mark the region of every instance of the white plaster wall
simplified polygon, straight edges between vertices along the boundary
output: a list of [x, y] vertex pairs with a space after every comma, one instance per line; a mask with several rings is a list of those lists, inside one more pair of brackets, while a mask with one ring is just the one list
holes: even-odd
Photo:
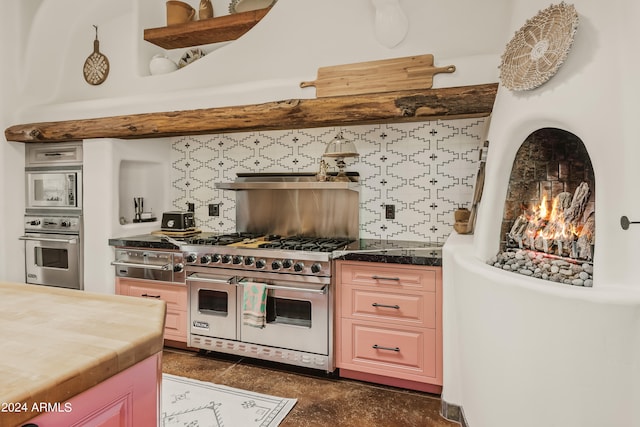
[[466, 236], [452, 235], [447, 243], [444, 256], [445, 290], [445, 369], [443, 400], [462, 406], [468, 425], [472, 427], [566, 427], [639, 426], [638, 387], [640, 383], [638, 343], [640, 324], [640, 293], [622, 289], [593, 288], [588, 290], [505, 273], [476, 258]]
[[[299, 82], [315, 79], [317, 67], [323, 66], [427, 53], [434, 53], [436, 65], [457, 65], [456, 73], [435, 75], [434, 87], [444, 87], [497, 81], [498, 58], [504, 44], [510, 7], [508, 0], [493, 0], [480, 3], [469, 0], [459, 1], [453, 9], [448, 1], [399, 0], [410, 20], [409, 35], [396, 47], [390, 50], [376, 42], [373, 25], [374, 9], [370, 0], [280, 0], [259, 24], [238, 40], [226, 44], [204, 47], [210, 54], [173, 74], [149, 76], [145, 66], [153, 54], [164, 51], [142, 39], [143, 28], [164, 26], [164, 3], [153, 0], [90, 0], [83, 2], [71, 0], [42, 0], [35, 11], [22, 61], [21, 98], [19, 121], [27, 122], [155, 111], [163, 111], [255, 103], [292, 98], [315, 97], [315, 88], [299, 88]], [[110, 60], [111, 71], [106, 82], [97, 87], [89, 86], [82, 77], [82, 64], [93, 48], [94, 24], [99, 26], [100, 49]], [[185, 49], [166, 52], [174, 58], [179, 58]], [[198, 0], [189, 0], [197, 8]]]
[[[624, 232], [620, 226], [620, 216], [627, 215], [633, 220], [640, 217], [636, 185], [639, 180], [636, 116], [640, 112], [636, 104], [639, 88], [638, 80], [630, 72], [638, 67], [636, 55], [629, 55], [638, 39], [637, 23], [639, 8], [633, 1], [620, 0], [604, 3], [593, 0], [575, 0], [581, 20], [574, 44], [565, 63], [550, 81], [534, 91], [514, 93], [500, 86], [488, 135], [490, 144], [484, 193], [473, 238], [450, 237], [445, 247], [444, 272], [444, 358], [445, 362], [443, 400], [462, 405], [469, 425], [474, 427], [529, 426], [596, 426], [611, 425], [640, 426], [640, 414], [637, 406], [640, 384], [639, 340], [640, 334], [640, 285], [633, 267], [640, 243], [637, 227]], [[556, 127], [572, 132], [582, 139], [592, 160], [596, 179], [596, 245], [593, 289], [570, 287], [504, 272], [484, 264], [498, 250], [500, 225], [509, 176], [517, 149], [530, 133], [542, 127]], [[516, 30], [549, 3], [542, 1], [513, 1], [512, 30]]]
[[[0, 280], [19, 282], [24, 282], [24, 243], [18, 240], [19, 236], [23, 233], [24, 198], [24, 144], [12, 143], [7, 143], [2, 132], [0, 139], [0, 217]], [[0, 57], [4, 58], [0, 63], [0, 116], [0, 128], [5, 129], [14, 119], [13, 113], [15, 108], [16, 91], [13, 83], [16, 79], [18, 70], [12, 66], [20, 48], [18, 43], [0, 43]], [[0, 28], [0, 40], [12, 40], [20, 28], [17, 21], [3, 19]], [[0, 17], [11, 16], [17, 12], [16, 4], [11, 2], [0, 2]]]
[[[128, 210], [121, 208], [122, 203], [133, 205], [131, 198], [122, 197], [119, 190], [121, 186], [141, 189], [156, 188], [154, 212], [170, 211], [171, 204], [170, 185], [170, 164], [171, 146], [168, 139], [151, 139], [136, 141], [127, 141], [112, 139], [85, 140], [83, 145], [84, 223], [84, 243], [85, 247], [84, 274], [85, 291], [104, 293], [114, 293], [114, 267], [109, 264], [114, 258], [114, 250], [108, 243], [109, 238], [145, 234], [160, 228], [160, 216], [156, 222], [133, 224], [130, 217], [128, 224], [121, 224], [119, 220], [121, 213]], [[137, 175], [139, 181], [120, 182], [120, 172], [123, 162], [134, 162], [144, 168], [146, 163], [152, 172], [145, 176]], [[142, 193], [143, 198], [149, 194]]]

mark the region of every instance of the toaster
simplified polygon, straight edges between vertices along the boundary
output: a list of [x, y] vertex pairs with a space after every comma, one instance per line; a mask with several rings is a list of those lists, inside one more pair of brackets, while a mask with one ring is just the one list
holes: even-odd
[[176, 231], [178, 232], [195, 230], [195, 221], [193, 212], [175, 211], [167, 212], [162, 214], [161, 229], [163, 231]]

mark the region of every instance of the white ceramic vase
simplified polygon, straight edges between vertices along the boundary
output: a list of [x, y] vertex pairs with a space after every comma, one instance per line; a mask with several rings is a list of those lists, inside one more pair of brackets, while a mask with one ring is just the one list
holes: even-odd
[[392, 48], [399, 44], [405, 37], [408, 31], [409, 24], [408, 19], [399, 3], [400, 0], [371, 0], [375, 10], [375, 18], [374, 22], [375, 36], [380, 43], [388, 48]]

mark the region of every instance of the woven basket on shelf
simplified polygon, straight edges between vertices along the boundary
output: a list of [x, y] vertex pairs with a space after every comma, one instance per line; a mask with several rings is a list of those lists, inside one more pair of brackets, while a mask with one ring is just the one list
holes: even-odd
[[512, 90], [531, 90], [543, 84], [555, 74], [565, 59], [571, 47], [578, 24], [578, 15], [574, 6], [563, 2], [558, 5], [553, 5], [541, 11], [534, 17], [526, 22], [524, 26], [518, 30], [507, 45], [502, 57], [500, 68], [500, 80], [505, 87]]

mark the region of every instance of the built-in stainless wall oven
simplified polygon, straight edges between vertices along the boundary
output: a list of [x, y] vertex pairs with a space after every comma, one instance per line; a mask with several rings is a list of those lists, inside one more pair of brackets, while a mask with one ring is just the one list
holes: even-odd
[[48, 144], [28, 144], [26, 148], [25, 167], [26, 190], [25, 221], [24, 235], [19, 238], [25, 242], [25, 279], [27, 283], [83, 290], [82, 186], [82, 143]]
[[27, 283], [77, 289], [83, 289], [83, 250], [81, 236], [82, 224], [80, 215], [25, 215], [25, 234], [19, 238], [25, 242], [25, 274]]

